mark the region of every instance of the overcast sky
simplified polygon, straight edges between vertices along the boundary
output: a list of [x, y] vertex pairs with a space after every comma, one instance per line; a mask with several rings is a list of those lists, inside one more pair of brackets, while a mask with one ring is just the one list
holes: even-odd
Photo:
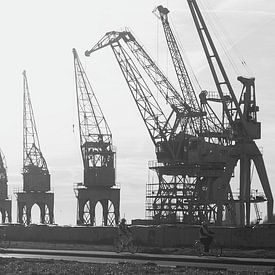
[[[84, 51], [91, 48], [108, 30], [122, 30], [126, 27], [130, 28], [152, 57], [157, 60], [164, 72], [173, 80], [173, 72], [167, 61], [168, 54], [160, 22], [152, 13], [153, 8], [160, 4], [170, 8], [170, 21], [175, 29], [189, 61], [203, 89], [214, 90], [212, 80], [209, 76], [207, 65], [186, 1], [179, 0], [167, 1], [144, 0], [134, 1], [125, 0], [107, 1], [67, 1], [63, 0], [55, 1], [19, 0], [17, 1], [0, 1], [1, 48], [0, 78], [1, 96], [0, 121], [1, 127], [0, 146], [6, 157], [8, 167], [9, 189], [13, 203], [13, 222], [17, 220], [16, 199], [13, 194], [14, 188], [22, 188], [22, 110], [23, 88], [22, 71], [26, 69], [33, 107], [42, 151], [46, 159], [51, 175], [51, 185], [55, 194], [55, 221], [59, 224], [76, 224], [76, 200], [73, 190], [73, 183], [82, 181], [82, 164], [80, 155], [78, 131], [73, 132], [73, 125], [78, 125], [75, 91], [72, 48], [76, 48], [102, 108], [112, 132], [114, 144], [117, 149], [117, 181], [121, 186], [121, 216], [125, 216], [127, 220], [145, 217], [145, 190], [148, 174], [148, 161], [155, 159], [154, 148], [110, 48], [96, 52], [90, 58], [84, 57]], [[256, 77], [257, 99], [260, 108], [259, 119], [262, 123], [262, 139], [256, 142], [262, 148], [271, 186], [275, 191], [273, 159], [275, 152], [274, 139], [275, 133], [273, 117], [274, 108], [275, 34], [275, 2], [268, 0], [204, 0], [201, 8], [209, 23], [210, 31], [214, 31], [223, 42], [233, 59], [235, 69], [227, 68], [238, 97], [241, 87], [235, 80], [239, 72]], [[241, 66], [242, 59], [248, 64], [245, 68]]]

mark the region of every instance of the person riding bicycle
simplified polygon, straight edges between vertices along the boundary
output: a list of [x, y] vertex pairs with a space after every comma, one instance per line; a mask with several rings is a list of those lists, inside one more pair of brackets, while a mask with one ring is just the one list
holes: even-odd
[[200, 230], [200, 241], [204, 246], [204, 252], [208, 253], [209, 251], [209, 247], [213, 239], [214, 232], [210, 231], [206, 222], [203, 222], [201, 227]]
[[126, 223], [126, 219], [124, 218], [122, 218], [119, 225], [118, 230], [119, 228], [119, 236], [121, 240], [124, 245], [128, 245], [127, 244], [130, 240], [132, 236], [132, 233], [130, 229]]

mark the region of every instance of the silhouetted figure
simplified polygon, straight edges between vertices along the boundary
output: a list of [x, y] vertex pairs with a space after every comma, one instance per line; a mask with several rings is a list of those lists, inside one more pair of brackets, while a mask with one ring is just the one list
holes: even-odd
[[209, 247], [213, 239], [213, 236], [214, 232], [210, 231], [206, 222], [203, 222], [201, 227], [200, 230], [200, 241], [204, 246], [204, 252], [208, 253], [209, 251]]

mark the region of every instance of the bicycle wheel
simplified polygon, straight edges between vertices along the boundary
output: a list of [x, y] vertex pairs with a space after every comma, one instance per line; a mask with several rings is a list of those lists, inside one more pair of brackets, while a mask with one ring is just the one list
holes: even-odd
[[0, 238], [0, 248], [1, 248], [5, 249], [10, 247], [10, 240], [7, 239], [7, 237], [6, 233], [3, 233]]
[[115, 238], [114, 241], [113, 246], [114, 250], [116, 253], [120, 253], [123, 249], [123, 245], [120, 239], [119, 238]]
[[218, 254], [218, 248], [216, 247], [210, 246], [209, 253], [210, 251], [210, 255], [215, 256], [219, 255]]
[[6, 249], [10, 247], [10, 240], [1, 240], [0, 245], [0, 247]]
[[137, 243], [138, 242], [132, 241], [128, 244], [128, 249], [130, 253], [135, 254], [133, 253], [137, 253], [139, 247]]
[[201, 240], [196, 240], [193, 246], [196, 253], [196, 254], [201, 255], [203, 254], [204, 249], [203, 244], [199, 241]]
[[210, 253], [214, 256], [218, 257], [221, 256], [221, 248], [214, 242], [215, 243], [211, 244], [210, 249]]

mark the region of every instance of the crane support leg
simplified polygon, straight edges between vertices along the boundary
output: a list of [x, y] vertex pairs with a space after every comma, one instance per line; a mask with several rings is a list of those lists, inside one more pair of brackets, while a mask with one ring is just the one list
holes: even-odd
[[103, 225], [106, 226], [108, 225], [108, 200], [103, 200], [101, 201], [103, 212]]
[[[225, 194], [231, 194], [231, 190], [230, 183], [229, 185], [235, 167], [237, 163], [238, 159], [233, 157], [229, 157], [227, 161], [225, 171], [222, 177], [219, 177], [215, 182], [215, 183], [218, 187], [217, 200], [223, 203], [218, 203], [217, 221], [216, 225], [222, 225], [222, 217], [224, 200], [228, 197], [224, 198]], [[236, 224], [236, 222], [235, 207], [234, 204], [230, 205], [230, 216], [233, 223], [234, 224]]]
[[40, 223], [44, 224], [45, 222], [45, 213], [46, 215], [45, 210], [45, 203], [41, 203], [39, 204], [40, 212]]
[[249, 157], [245, 152], [241, 154], [240, 161], [240, 225], [242, 226], [251, 224], [250, 223], [250, 195], [251, 179], [250, 175], [251, 167], [251, 162]]
[[255, 164], [264, 192], [267, 199], [267, 218], [268, 222], [271, 222], [272, 221], [273, 213], [273, 205], [274, 203], [272, 193], [267, 175], [262, 155], [259, 150], [258, 147], [257, 149], [259, 152], [260, 153], [253, 157], [253, 160]]

